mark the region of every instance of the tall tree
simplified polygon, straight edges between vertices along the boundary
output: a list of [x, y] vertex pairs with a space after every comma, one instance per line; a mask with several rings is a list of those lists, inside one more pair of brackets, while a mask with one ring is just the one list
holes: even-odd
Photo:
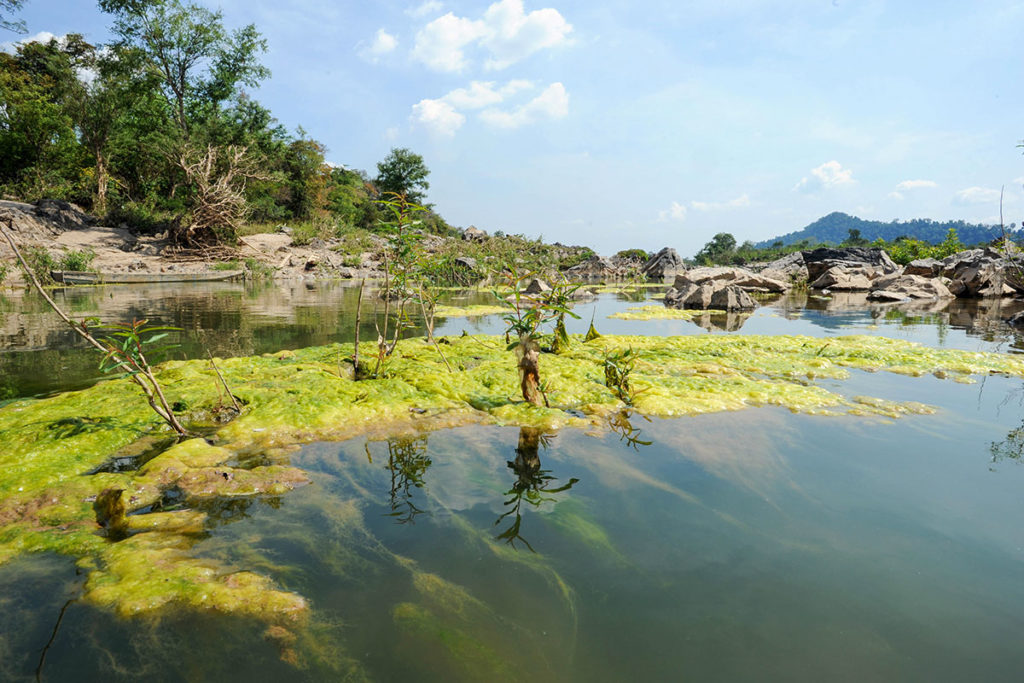
[[2, 10], [2, 14], [0, 14], [0, 28], [1, 28], [21, 34], [27, 33], [27, 28], [24, 21], [8, 18], [12, 13], [21, 9], [25, 0], [0, 0], [0, 10]]
[[427, 179], [430, 173], [421, 156], [406, 148], [393, 148], [385, 159], [377, 164], [378, 176], [375, 182], [379, 191], [383, 193], [392, 193], [405, 196], [410, 203], [422, 204], [426, 190], [430, 188]]
[[196, 125], [216, 115], [224, 102], [238, 95], [243, 85], [254, 86], [270, 72], [258, 62], [259, 54], [266, 51], [266, 43], [252, 23], [231, 33], [224, 27], [222, 14], [192, 3], [185, 4], [178, 0], [100, 0], [100, 8], [116, 16], [113, 31], [118, 38], [113, 47], [123, 53], [137, 52], [142, 60], [146, 75], [153, 77], [172, 112], [173, 119], [184, 138], [188, 139]]

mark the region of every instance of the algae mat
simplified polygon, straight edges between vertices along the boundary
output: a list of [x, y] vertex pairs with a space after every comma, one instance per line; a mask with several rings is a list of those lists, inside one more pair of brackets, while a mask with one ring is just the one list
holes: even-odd
[[[455, 372], [449, 374], [432, 345], [417, 339], [403, 341], [386, 365], [383, 379], [353, 382], [347, 344], [220, 361], [221, 370], [246, 408], [241, 416], [218, 428], [213, 420], [221, 403], [212, 371], [201, 361], [165, 363], [159, 373], [169, 397], [191, 421], [205, 424], [210, 436], [168, 445], [167, 435], [133, 385], [120, 379], [46, 399], [16, 401], [0, 408], [0, 431], [4, 436], [0, 460], [0, 564], [25, 554], [51, 551], [74, 557], [87, 576], [82, 599], [122, 615], [156, 614], [173, 607], [239, 615], [265, 623], [268, 637], [280, 640], [285, 659], [297, 657], [288, 644], [309, 625], [310, 609], [302, 595], [286, 589], [272, 569], [229, 565], [195, 555], [194, 546], [216, 522], [209, 513], [211, 501], [272, 499], [309, 482], [308, 475], [289, 461], [295, 443], [439, 428], [481, 422], [549, 428], [600, 425], [625, 406], [605, 383], [604, 359], [631, 348], [636, 360], [630, 377], [635, 411], [645, 415], [671, 417], [771, 405], [811, 414], [859, 414], [892, 418], [931, 410], [922, 404], [893, 402], [882, 397], [844, 396], [816, 383], [817, 379], [842, 380], [853, 371], [885, 371], [969, 381], [971, 376], [995, 373], [1024, 377], [1024, 361], [1011, 355], [935, 349], [879, 337], [599, 337], [585, 343], [577, 336], [566, 353], [543, 355], [540, 368], [551, 406], [539, 409], [518, 399], [514, 357], [500, 337], [465, 336], [446, 340], [442, 347]], [[106, 488], [121, 488], [131, 514], [128, 538], [117, 543], [103, 536], [93, 519], [92, 499]], [[408, 606], [394, 616], [408, 624], [419, 624], [420, 611]], [[360, 349], [368, 356], [373, 350], [368, 343]]]

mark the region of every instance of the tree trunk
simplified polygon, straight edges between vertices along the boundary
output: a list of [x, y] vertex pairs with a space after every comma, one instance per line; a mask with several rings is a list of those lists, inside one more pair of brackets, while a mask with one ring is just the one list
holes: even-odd
[[540, 389], [539, 368], [539, 345], [532, 335], [520, 335], [520, 342], [516, 348], [522, 396], [527, 401], [535, 405], [542, 405], [546, 402]]
[[105, 216], [107, 207], [107, 195], [108, 191], [109, 177], [106, 160], [101, 152], [97, 151], [95, 154], [96, 160], [96, 174], [97, 190], [93, 213], [101, 216]]

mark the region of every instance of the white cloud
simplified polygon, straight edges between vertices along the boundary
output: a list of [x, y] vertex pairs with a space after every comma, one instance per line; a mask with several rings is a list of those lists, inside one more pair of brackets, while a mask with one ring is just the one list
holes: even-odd
[[1020, 185], [1024, 185], [1024, 176], [1016, 178], [1012, 181], [1015, 184]]
[[49, 43], [49, 41], [55, 39], [62, 42], [66, 37], [66, 34], [59, 36], [49, 32], [43, 31], [31, 36], [14, 41], [0, 43], [0, 51], [12, 54], [16, 52], [18, 46], [35, 42], [44, 43]]
[[435, 100], [425, 99], [413, 106], [411, 118], [437, 136], [450, 137], [465, 123], [465, 116], [457, 111], [452, 105], [442, 100]]
[[476, 43], [490, 54], [485, 64], [488, 69], [503, 69], [540, 50], [566, 43], [572, 27], [556, 9], [548, 8], [525, 13], [522, 0], [500, 0], [488, 7], [481, 19], [475, 20], [457, 16], [450, 12], [428, 23], [416, 34], [412, 57], [437, 71], [460, 71], [469, 66], [464, 49]]
[[520, 91], [533, 89], [533, 82], [519, 79], [511, 81], [497, 88], [495, 82], [487, 82], [475, 81], [471, 82], [468, 88], [460, 88], [450, 92], [442, 98], [454, 107], [462, 109], [476, 109], [501, 103], [508, 97]]
[[390, 127], [385, 130], [383, 134], [383, 138], [388, 141], [393, 141], [397, 140], [400, 132], [398, 127]]
[[896, 185], [896, 191], [902, 191], [923, 188], [934, 188], [938, 186], [936, 182], [928, 180], [907, 180], [901, 182]]
[[895, 191], [888, 193], [887, 197], [893, 199], [900, 200], [904, 199], [904, 195], [898, 191]]
[[443, 6], [443, 4], [437, 0], [427, 0], [419, 5], [406, 10], [406, 14], [415, 18], [422, 18], [428, 15], [433, 14], [440, 10]]
[[397, 40], [394, 35], [389, 34], [382, 28], [377, 31], [372, 43], [360, 50], [360, 56], [371, 62], [375, 62], [381, 57], [395, 50], [398, 44]]
[[855, 183], [850, 169], [843, 169], [838, 161], [833, 160], [824, 163], [818, 167], [811, 170], [811, 178], [804, 177], [794, 186], [793, 191], [814, 192], [842, 185]]
[[562, 83], [558, 82], [551, 84], [535, 98], [523, 105], [511, 111], [504, 111], [492, 108], [481, 111], [480, 118], [491, 125], [502, 128], [517, 128], [541, 119], [556, 119], [568, 116], [569, 97]]
[[674, 201], [668, 209], [660, 211], [658, 215], [658, 222], [666, 222], [670, 220], [678, 222], [682, 222], [685, 221], [687, 214], [687, 210], [686, 206]]
[[692, 208], [699, 211], [713, 211], [747, 207], [750, 205], [750, 198], [745, 192], [744, 194], [731, 200], [724, 202], [709, 202], [691, 201]]
[[962, 205], [984, 204], [989, 203], [998, 202], [1000, 198], [1000, 191], [993, 189], [974, 186], [958, 191], [954, 197], [954, 203]]
[[487, 32], [481, 42], [491, 53], [491, 58], [487, 60], [486, 67], [492, 69], [502, 69], [538, 51], [565, 43], [572, 27], [556, 9], [548, 8], [525, 13], [522, 0], [502, 0], [489, 6], [483, 17]]

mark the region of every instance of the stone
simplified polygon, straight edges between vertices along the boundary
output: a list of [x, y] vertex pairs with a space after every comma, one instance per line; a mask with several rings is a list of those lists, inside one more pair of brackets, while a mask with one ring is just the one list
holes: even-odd
[[700, 284], [706, 282], [712, 282], [723, 285], [732, 285], [749, 292], [776, 293], [784, 292], [790, 288], [789, 282], [773, 279], [746, 269], [734, 267], [700, 267], [691, 269], [676, 277], [676, 288], [681, 279]]
[[467, 270], [476, 271], [478, 267], [477, 260], [470, 257], [461, 256], [454, 259], [454, 265]]
[[610, 260], [595, 254], [589, 258], [573, 266], [565, 271], [569, 274], [579, 277], [599, 278], [604, 277], [613, 277], [621, 274], [622, 269], [618, 267]]
[[710, 303], [710, 308], [720, 310], [730, 311], [745, 310], [752, 310], [757, 308], [757, 304], [749, 294], [738, 286], [733, 285], [729, 285], [715, 291], [712, 295]]
[[466, 241], [471, 241], [480, 242], [486, 240], [487, 236], [486, 232], [471, 225], [463, 231], [462, 239]]
[[532, 278], [523, 292], [527, 294], [535, 295], [551, 291], [550, 285], [544, 281], [538, 278]]
[[912, 261], [903, 268], [903, 273], [907, 275], [914, 275], [928, 277], [934, 277], [939, 275], [942, 269], [942, 262], [933, 258], [925, 258]]
[[878, 270], [881, 274], [896, 272], [899, 268], [883, 249], [866, 247], [849, 247], [839, 248], [824, 247], [813, 250], [801, 252], [808, 271], [808, 281], [813, 282], [828, 270], [837, 266], [849, 268], [872, 267]]
[[875, 289], [868, 295], [868, 299], [874, 301], [900, 301], [908, 299], [934, 299], [953, 298], [952, 291], [938, 278], [932, 278], [910, 274], [896, 274], [877, 279], [874, 285]]
[[808, 285], [811, 289], [843, 291], [868, 291], [872, 289], [872, 280], [876, 279], [880, 274], [873, 269], [864, 267], [851, 267], [835, 265], [822, 273]]
[[806, 282], [808, 278], [808, 270], [802, 252], [797, 251], [767, 264], [761, 269], [760, 274], [769, 278], [785, 282]]
[[674, 249], [666, 246], [645, 262], [641, 269], [641, 274], [651, 280], [664, 280], [677, 274], [685, 270], [685, 264]]

